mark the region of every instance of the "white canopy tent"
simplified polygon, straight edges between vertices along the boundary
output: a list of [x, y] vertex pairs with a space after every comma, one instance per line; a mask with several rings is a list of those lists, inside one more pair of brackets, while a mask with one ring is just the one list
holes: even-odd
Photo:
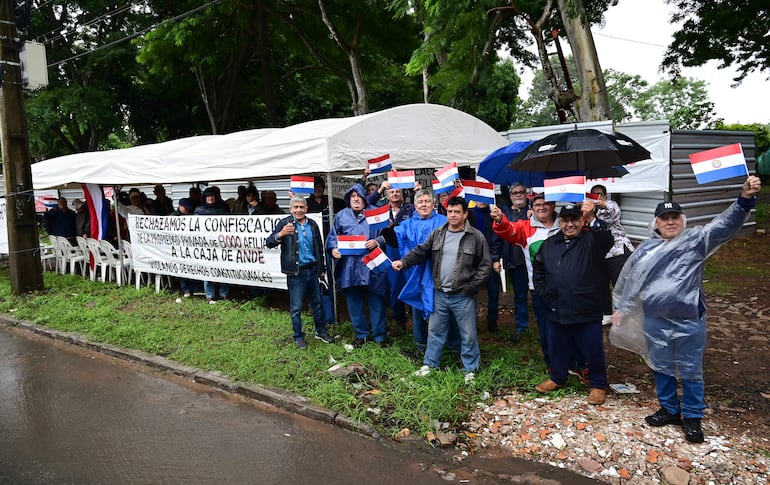
[[355, 117], [316, 120], [280, 129], [251, 130], [226, 135], [200, 136], [126, 149], [74, 154], [44, 161], [32, 166], [34, 189], [40, 189], [87, 183], [110, 185], [131, 185], [287, 177], [296, 174], [362, 172], [368, 159], [389, 154], [396, 169], [439, 168], [451, 162], [476, 167], [487, 154], [509, 142], [485, 123], [468, 114], [445, 106], [428, 104], [413, 104]]

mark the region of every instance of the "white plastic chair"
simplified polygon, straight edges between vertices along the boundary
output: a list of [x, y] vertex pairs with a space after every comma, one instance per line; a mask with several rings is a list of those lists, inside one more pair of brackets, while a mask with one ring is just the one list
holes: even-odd
[[91, 255], [94, 259], [94, 266], [91, 272], [91, 281], [95, 281], [97, 272], [101, 272], [101, 281], [106, 281], [107, 271], [105, 257], [103, 254], [98, 240], [91, 238], [87, 238], [86, 242]]
[[102, 251], [104, 259], [104, 267], [106, 270], [103, 276], [106, 274], [106, 279], [110, 280], [113, 274], [118, 287], [122, 285], [123, 277], [123, 272], [124, 270], [121, 261], [121, 255], [118, 249], [113, 246], [108, 240], [100, 240], [98, 242]]
[[76, 240], [79, 248], [82, 254], [86, 255], [83, 275], [84, 279], [87, 275], [87, 274], [92, 272], [91, 267], [91, 255], [86, 238], [80, 236], [76, 236]]
[[[122, 240], [120, 241], [123, 257], [123, 266], [126, 276], [126, 283], [130, 285], [133, 279], [139, 280], [133, 267], [132, 249], [130, 241]], [[138, 287], [138, 280], [137, 285]]]
[[58, 271], [58, 259], [53, 243], [45, 243], [41, 240], [39, 243], [41, 264], [44, 270], [48, 270], [49, 267], [52, 267], [54, 271]]
[[64, 275], [68, 264], [70, 273], [75, 274], [75, 267], [80, 264], [81, 274], [84, 278], [86, 274], [87, 255], [81, 252], [80, 248], [71, 244], [67, 238], [59, 236], [49, 236], [57, 239], [57, 246], [63, 258], [63, 264], [60, 268], [60, 272]]

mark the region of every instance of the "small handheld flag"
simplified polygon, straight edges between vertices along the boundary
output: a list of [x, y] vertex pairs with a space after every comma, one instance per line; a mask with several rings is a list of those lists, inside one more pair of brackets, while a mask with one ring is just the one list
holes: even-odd
[[748, 171], [741, 144], [738, 143], [713, 149], [695, 153], [689, 155], [690, 160], [693, 171], [699, 184], [704, 184], [720, 180], [741, 176], [748, 176]]
[[432, 185], [433, 190], [434, 194], [439, 194], [444, 192], [448, 192], [453, 191], [455, 187], [453, 181], [451, 181], [446, 185], [442, 185], [440, 181], [436, 180], [433, 180]]
[[290, 176], [290, 190], [294, 193], [301, 193], [312, 194], [314, 191], [314, 177], [310, 176]]
[[338, 249], [341, 254], [345, 256], [357, 255], [361, 255], [367, 252], [366, 246], [367, 236], [363, 235], [358, 235], [348, 236], [340, 235], [338, 238]]
[[572, 176], [553, 179], [546, 179], [544, 182], [544, 192], [546, 201], [582, 202], [585, 198], [585, 176]]
[[465, 199], [490, 204], [495, 204], [494, 191], [494, 184], [490, 182], [483, 182], [475, 180], [463, 180], [462, 183], [465, 190]]
[[373, 158], [368, 160], [368, 166], [371, 173], [384, 173], [392, 169], [392, 165], [390, 159], [390, 154], [386, 154], [379, 157]]
[[585, 199], [598, 200], [600, 196], [601, 195], [588, 192], [588, 193], [585, 194]]
[[384, 254], [378, 246], [368, 254], [363, 257], [362, 261], [370, 270], [380, 272], [387, 270], [389, 266], [386, 263], [390, 263], [390, 259]]
[[370, 229], [380, 229], [388, 226], [390, 222], [390, 205], [387, 204], [380, 207], [364, 211], [364, 214], [369, 225]]
[[413, 170], [407, 171], [392, 171], [388, 172], [388, 180], [391, 189], [412, 189], [415, 184], [415, 174]]
[[453, 162], [445, 166], [435, 172], [436, 179], [439, 181], [442, 186], [450, 184], [450, 182], [454, 180], [459, 179], [459, 174], [456, 162]]

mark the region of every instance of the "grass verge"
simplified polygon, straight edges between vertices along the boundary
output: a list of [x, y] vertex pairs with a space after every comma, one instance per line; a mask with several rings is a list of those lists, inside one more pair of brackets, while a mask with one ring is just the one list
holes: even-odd
[[[45, 291], [17, 296], [12, 294], [7, 269], [0, 271], [0, 312], [58, 330], [76, 332], [96, 341], [164, 356], [183, 364], [221, 372], [236, 380], [286, 389], [309, 398], [315, 403], [376, 427], [384, 434], [391, 434], [403, 428], [422, 433], [434, 431], [444, 423], [459, 428], [477, 402], [487, 401], [514, 388], [527, 391], [547, 376], [540, 354], [536, 329], [531, 329], [517, 345], [506, 344], [502, 339], [481, 339], [482, 364], [473, 381], [466, 384], [458, 364], [447, 354], [441, 370], [420, 378], [411, 375], [420, 365], [405, 355], [412, 349], [411, 334], [395, 338], [388, 349], [371, 344], [348, 352], [344, 345], [353, 338], [350, 322], [341, 322], [330, 330], [340, 336], [337, 343], [324, 344], [312, 338], [311, 318], [307, 316], [308, 350], [295, 349], [292, 341], [290, 319], [287, 312], [262, 306], [258, 300], [241, 303], [230, 301], [209, 305], [199, 299], [183, 299], [176, 304], [176, 295], [95, 282], [74, 276], [45, 272]], [[326, 370], [335, 363], [348, 364], [362, 364], [367, 373], [352, 380], [332, 377]], [[570, 384], [555, 395], [584, 392], [578, 384], [570, 380]]]

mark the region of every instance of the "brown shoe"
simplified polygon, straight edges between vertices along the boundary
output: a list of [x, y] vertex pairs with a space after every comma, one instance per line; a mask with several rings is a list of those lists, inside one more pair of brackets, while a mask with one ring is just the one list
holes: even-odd
[[592, 405], [600, 405], [605, 403], [606, 397], [606, 390], [597, 388], [592, 388], [589, 395], [588, 399], [588, 403]]
[[549, 379], [535, 386], [536, 390], [541, 393], [548, 393], [554, 391], [563, 387], [563, 386], [556, 383], [550, 379]]

